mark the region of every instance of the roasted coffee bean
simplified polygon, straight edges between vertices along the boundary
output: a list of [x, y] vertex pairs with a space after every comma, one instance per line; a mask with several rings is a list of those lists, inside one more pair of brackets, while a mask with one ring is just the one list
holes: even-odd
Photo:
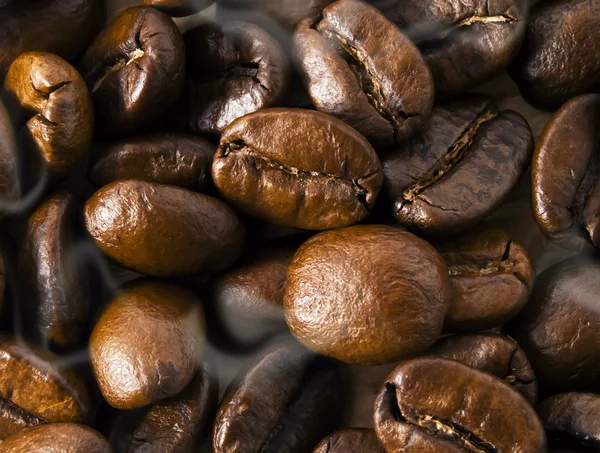
[[441, 256], [426, 242], [412, 234], [396, 228], [375, 225], [351, 227], [322, 233], [310, 239], [299, 248], [288, 270], [288, 282], [284, 299], [286, 320], [293, 334], [310, 349], [348, 363], [370, 365], [390, 363], [422, 352], [433, 344], [440, 335], [451, 297], [451, 288], [447, 268]]
[[0, 439], [4, 439], [24, 429], [46, 423], [67, 422], [91, 422], [93, 417], [91, 398], [84, 382], [76, 373], [60, 361], [59, 357], [27, 343], [3, 332], [0, 336]]
[[444, 236], [459, 232], [479, 222], [501, 204], [519, 180], [529, 163], [534, 141], [531, 131], [525, 119], [513, 111], [500, 111], [488, 97], [473, 95], [435, 107], [428, 129], [383, 157], [384, 183], [391, 198], [394, 202], [394, 215], [402, 225], [428, 235]]
[[376, 146], [385, 146], [402, 143], [421, 129], [426, 123], [432, 110], [434, 94], [433, 81], [430, 71], [416, 46], [375, 8], [356, 0], [339, 0], [326, 8], [318, 19], [305, 19], [296, 30], [294, 38], [296, 51], [300, 60], [300, 71], [313, 103], [318, 110], [335, 116], [345, 121], [360, 132]]
[[524, 352], [514, 340], [507, 336], [484, 332], [484, 333], [453, 335], [439, 339], [428, 352], [434, 355], [444, 358], [457, 361], [469, 366], [489, 373], [501, 379], [520, 393], [531, 403], [535, 404], [537, 400], [537, 384], [533, 370]]
[[67, 59], [71, 59], [78, 55], [89, 43], [101, 26], [104, 19], [104, 2], [100, 0], [46, 0], [41, 2], [36, 0], [14, 0], [3, 8], [0, 17], [0, 80], [3, 79], [11, 63], [22, 53], [30, 51], [43, 51], [57, 54]]
[[290, 80], [290, 70], [289, 63], [280, 44], [258, 26], [242, 22], [233, 22], [223, 26], [207, 23], [200, 25], [184, 34], [188, 66], [187, 70], [188, 78], [181, 98], [174, 110], [178, 128], [197, 134], [218, 137], [228, 125], [238, 118], [261, 109], [281, 105], [287, 93]]
[[314, 451], [314, 453], [387, 453], [379, 441], [374, 431], [370, 429], [346, 429], [348, 430], [336, 431], [324, 439]]
[[12, 113], [13, 108], [17, 117], [17, 126], [22, 126], [21, 135], [26, 144], [42, 161], [53, 180], [66, 178], [85, 162], [90, 150], [94, 127], [94, 117], [90, 96], [84, 81], [80, 75], [71, 65], [61, 58], [53, 54], [38, 52], [26, 52], [15, 60], [10, 67], [4, 82], [4, 90], [8, 100], [6, 105]]
[[116, 136], [134, 132], [150, 124], [174, 103], [183, 86], [185, 75], [185, 53], [183, 39], [177, 27], [169, 16], [150, 7], [134, 7], [125, 10], [106, 28], [100, 34], [88, 49], [83, 60], [83, 73], [91, 92], [96, 112], [97, 124], [104, 135]]
[[319, 112], [290, 109], [270, 109], [251, 114], [236, 121], [224, 131], [214, 160], [212, 172], [215, 184], [223, 196], [237, 208], [262, 220], [281, 226], [317, 230], [343, 227], [363, 220], [373, 207], [382, 182], [381, 166], [376, 154], [367, 141], [354, 130], [342, 122]]
[[600, 388], [600, 302], [597, 297], [600, 290], [600, 261], [593, 257], [577, 257], [557, 264], [546, 270], [537, 278], [530, 300], [509, 330], [525, 352], [533, 367], [543, 394], [574, 391], [588, 391], [597, 392]]
[[497, 452], [546, 453], [546, 439], [542, 425], [534, 410], [525, 398], [497, 378], [457, 362], [438, 358], [422, 358], [405, 362], [395, 369], [387, 379], [375, 404], [375, 426], [378, 436], [388, 453], [452, 453], [469, 452], [488, 453]]
[[150, 281], [138, 281], [123, 290], [108, 306], [96, 324], [90, 340], [90, 353], [95, 375], [105, 400], [113, 407], [126, 410], [138, 408], [178, 394], [190, 383], [198, 367], [204, 344], [204, 319], [199, 302], [187, 291], [169, 284]]
[[41, 339], [43, 343], [63, 348], [71, 348], [79, 345], [85, 334], [90, 311], [85, 295], [83, 276], [80, 272], [77, 257], [77, 233], [79, 213], [79, 207], [73, 195], [67, 192], [59, 192], [51, 196], [40, 205], [28, 220], [19, 260], [19, 271], [20, 281], [25, 294], [23, 314], [27, 322], [26, 327], [33, 329], [35, 337]]
[[512, 68], [512, 76], [519, 85], [521, 93], [526, 100], [539, 108], [552, 109], [557, 108], [572, 97], [582, 94], [600, 91], [600, 60], [596, 57], [600, 51], [600, 29], [596, 26], [600, 20], [600, 0], [558, 0], [540, 2], [532, 11], [527, 28], [524, 45]]
[[190, 274], [203, 271], [218, 272], [233, 263], [240, 254], [245, 235], [244, 230], [233, 210], [224, 203], [212, 197], [175, 187], [133, 180], [125, 180], [109, 184], [95, 193], [85, 205], [85, 218], [87, 229], [98, 245], [108, 256], [124, 266], [145, 274], [165, 277]]
[[190, 15], [209, 7], [215, 0], [144, 0], [144, 4], [159, 9], [172, 16], [185, 16]]
[[10, 210], [9, 207], [20, 198], [21, 190], [19, 175], [18, 150], [16, 140], [13, 131], [13, 124], [9, 116], [1, 99], [0, 100], [0, 139], [0, 215]]
[[386, 11], [386, 16], [396, 24], [417, 44], [430, 68], [433, 75], [437, 95], [448, 96], [467, 91], [490, 80], [508, 66], [520, 48], [525, 34], [527, 5], [525, 0], [502, 0], [491, 2], [484, 0], [459, 1], [455, 0], [437, 0], [424, 2], [419, 0], [396, 0], [395, 5]]
[[113, 451], [108, 443], [100, 434], [89, 427], [73, 423], [54, 423], [30, 428], [15, 435], [0, 444], [0, 453], [30, 453], [34, 452], [45, 453], [111, 453]]
[[213, 431], [213, 448], [215, 453], [221, 453], [234, 451], [240, 453], [297, 453], [310, 452], [326, 434], [336, 429], [343, 411], [343, 389], [339, 372], [333, 364], [322, 358], [313, 357], [305, 352], [283, 346], [268, 353], [255, 364], [247, 373], [241, 372], [227, 390], [218, 412]]
[[451, 239], [444, 243], [438, 245], [437, 249], [448, 264], [453, 293], [452, 302], [445, 323], [445, 329], [450, 331], [485, 330], [500, 326], [520, 312], [526, 304], [533, 285], [535, 273], [533, 261], [526, 249], [520, 244], [512, 239], [506, 231], [498, 228], [488, 228], [475, 232], [469, 232], [460, 237]]
[[574, 98], [565, 104], [554, 116], [548, 124], [539, 140], [534, 154], [532, 166], [532, 198], [535, 217], [542, 231], [550, 238], [563, 247], [579, 250], [600, 246], [600, 187], [597, 183], [600, 175], [600, 94], [590, 94]]
[[217, 147], [202, 138], [183, 134], [166, 134], [156, 133], [137, 137], [124, 140], [111, 145], [96, 159], [91, 168], [91, 179], [94, 184], [101, 187], [116, 180], [133, 179], [177, 186], [196, 191], [203, 191], [207, 189], [211, 181], [210, 175], [213, 156]]

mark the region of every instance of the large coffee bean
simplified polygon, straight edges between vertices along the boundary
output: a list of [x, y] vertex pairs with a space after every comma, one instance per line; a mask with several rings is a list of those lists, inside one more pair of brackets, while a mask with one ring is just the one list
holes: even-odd
[[600, 94], [590, 94], [574, 98], [561, 107], [548, 124], [539, 140], [534, 154], [532, 166], [532, 192], [534, 215], [542, 231], [550, 238], [562, 246], [576, 250], [595, 247], [600, 247], [600, 187], [597, 183], [600, 175]]
[[348, 430], [336, 431], [324, 439], [316, 448], [313, 453], [387, 453], [379, 441], [374, 431], [370, 429], [346, 429]]
[[436, 358], [423, 358], [405, 362], [395, 369], [386, 380], [375, 406], [375, 425], [377, 433], [388, 453], [457, 453], [466, 452], [546, 453], [546, 439], [542, 424], [526, 399], [497, 378], [454, 361]]
[[221, 194], [236, 207], [262, 220], [281, 226], [316, 230], [343, 227], [363, 220], [374, 206], [382, 181], [381, 167], [376, 154], [365, 138], [339, 120], [314, 111], [287, 109], [269, 109], [240, 118], [227, 128], [223, 134], [213, 164], [213, 179]]
[[473, 95], [459, 100], [452, 101], [435, 108], [428, 129], [383, 157], [385, 184], [390, 197], [394, 202], [394, 214], [399, 222], [409, 228], [432, 236], [443, 236], [459, 232], [479, 222], [501, 204], [521, 177], [529, 163], [534, 141], [531, 131], [525, 119], [513, 111], [500, 112], [490, 99], [483, 96]]
[[13, 131], [13, 124], [6, 110], [2, 100], [0, 100], [0, 131], [3, 131], [0, 135], [0, 214], [4, 213], [10, 210], [11, 205], [19, 199], [21, 192], [21, 186], [19, 178], [19, 173], [18, 150], [16, 140]]
[[204, 319], [199, 302], [189, 292], [169, 284], [150, 281], [139, 281], [124, 289], [108, 306], [96, 324], [90, 340], [90, 353], [95, 375], [105, 400], [113, 407], [127, 410], [142, 407], [179, 393], [190, 383], [198, 367], [204, 344]]
[[355, 128], [377, 146], [385, 146], [402, 143], [425, 125], [431, 112], [434, 95], [433, 80], [429, 69], [415, 45], [376, 9], [356, 0], [339, 0], [326, 8], [318, 19], [305, 19], [298, 27], [294, 35], [295, 48], [300, 60], [300, 71], [313, 103], [318, 110], [340, 118]]
[[193, 14], [210, 6], [215, 0], [144, 0], [144, 5], [152, 6], [172, 16], [185, 16]]
[[85, 218], [87, 229], [98, 245], [110, 258], [127, 267], [149, 275], [164, 276], [175, 276], [204, 271], [217, 272], [229, 266], [240, 254], [245, 232], [235, 213], [224, 203], [214, 198], [175, 187], [132, 180], [114, 182], [102, 188], [91, 197], [85, 205]]
[[259, 360], [246, 372], [241, 372], [227, 390], [218, 412], [213, 431], [213, 448], [215, 453], [235, 452], [240, 453], [299, 453], [310, 452], [325, 435], [337, 428], [343, 409], [343, 388], [340, 374], [333, 364], [322, 358], [313, 357], [305, 352], [283, 346], [271, 351]]
[[447, 268], [441, 256], [425, 241], [403, 230], [386, 226], [357, 226], [322, 233], [308, 240], [297, 252], [288, 271], [288, 283], [284, 300], [286, 320], [293, 334], [309, 349], [345, 362], [369, 365], [390, 363], [422, 352], [434, 343], [440, 335], [451, 297], [451, 289]]

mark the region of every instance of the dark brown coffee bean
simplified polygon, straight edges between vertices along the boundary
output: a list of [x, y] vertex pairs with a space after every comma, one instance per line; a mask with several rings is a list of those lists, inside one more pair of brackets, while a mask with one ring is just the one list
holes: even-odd
[[532, 166], [532, 195], [535, 218], [542, 231], [550, 238], [562, 246], [576, 250], [580, 250], [600, 246], [600, 185], [597, 185], [600, 173], [600, 94], [591, 94], [577, 97], [569, 101], [557, 112], [548, 124], [539, 140], [534, 154]]
[[213, 448], [215, 453], [235, 452], [240, 453], [297, 453], [310, 452], [325, 435], [337, 428], [343, 409], [343, 388], [340, 374], [333, 364], [321, 358], [286, 347], [279, 347], [262, 358], [246, 372], [242, 371], [229, 387], [222, 402], [214, 425], [213, 436]]
[[386, 226], [356, 226], [348, 228], [325, 232], [313, 237], [300, 247], [288, 270], [288, 283], [284, 300], [286, 320], [293, 334], [309, 349], [345, 362], [369, 365], [390, 363], [422, 352], [433, 344], [440, 335], [451, 297], [451, 289], [447, 268], [441, 256], [425, 241], [403, 230]]
[[169, 284], [150, 281], [137, 281], [125, 289], [108, 306], [96, 324], [90, 340], [90, 353], [95, 375], [104, 398], [113, 407], [126, 410], [138, 408], [178, 394], [190, 383], [198, 367], [204, 344], [204, 319], [199, 302], [189, 292]]
[[2, 132], [0, 135], [0, 215], [10, 210], [12, 204], [16, 202], [19, 198], [21, 193], [21, 185], [19, 179], [19, 173], [18, 150], [16, 140], [13, 131], [13, 124], [6, 110], [2, 100], [0, 100], [0, 129]]
[[537, 400], [537, 384], [533, 370], [524, 352], [514, 340], [509, 337], [493, 333], [477, 333], [473, 334], [452, 335], [438, 340], [428, 352], [446, 359], [454, 360], [469, 366], [489, 373], [501, 379], [520, 393], [531, 403], [535, 404]]
[[114, 136], [131, 133], [148, 125], [173, 104], [182, 89], [185, 76], [185, 53], [183, 39], [177, 27], [169, 16], [150, 7], [133, 7], [125, 10], [106, 28], [100, 34], [88, 49], [83, 60], [83, 73], [91, 92], [96, 112], [97, 123], [101, 132], [107, 135]]
[[483, 96], [474, 95], [458, 100], [449, 102], [434, 109], [428, 129], [383, 157], [385, 185], [394, 205], [395, 218], [404, 226], [432, 236], [443, 236], [459, 232], [479, 222], [501, 204], [522, 176], [529, 162], [534, 142], [532, 133], [525, 119], [513, 111], [500, 112], [490, 99]]
[[46, 423], [67, 422], [90, 422], [93, 417], [91, 398], [83, 380], [72, 370], [60, 361], [59, 357], [27, 343], [21, 340], [4, 333], [0, 335], [0, 439], [4, 439], [26, 428]]
[[108, 443], [100, 434], [89, 427], [72, 423], [56, 423], [27, 429], [13, 436], [0, 444], [0, 453], [30, 453], [34, 452], [53, 453], [111, 453], [113, 451]]
[[215, 0], [144, 0], [144, 5], [152, 6], [172, 16], [185, 16], [190, 15], [209, 7]]
[[476, 232], [472, 231], [438, 245], [437, 249], [448, 264], [453, 293], [451, 306], [445, 322], [445, 329], [451, 331], [484, 330], [499, 326], [520, 312], [526, 304], [533, 285], [535, 273], [533, 261], [526, 249], [520, 244], [512, 239], [506, 231], [498, 228], [487, 228]]
[[571, 97], [587, 93], [600, 91], [600, 60], [596, 57], [600, 51], [600, 29], [596, 26], [600, 20], [600, 0], [559, 0], [557, 1], [543, 1], [534, 8], [528, 23], [524, 45], [512, 68], [512, 74], [526, 100], [539, 108], [552, 109], [557, 108]]
[[228, 125], [238, 118], [261, 109], [282, 105], [290, 85], [290, 66], [283, 49], [277, 41], [258, 26], [243, 22], [231, 22], [221, 27], [211, 23], [202, 24], [184, 34], [188, 66], [187, 70], [188, 76], [182, 96], [174, 109], [175, 122], [178, 128], [196, 134], [218, 137]]
[[71, 65], [61, 58], [53, 54], [38, 52], [29, 52], [23, 54], [13, 62], [8, 71], [4, 84], [4, 90], [8, 100], [7, 106], [10, 111], [15, 110], [18, 119], [17, 126], [23, 125], [21, 133], [26, 145], [41, 159], [53, 180], [67, 177], [85, 162], [89, 153], [94, 129], [94, 121], [93, 110], [89, 93], [81, 76]]
[[325, 438], [314, 451], [314, 453], [387, 453], [379, 441], [374, 430], [368, 429], [346, 429], [348, 430], [337, 431]]
[[488, 81], [507, 67], [518, 51], [524, 38], [526, 27], [526, 5], [524, 0], [499, 0], [491, 2], [484, 0], [459, 1], [455, 0], [437, 0], [424, 2], [419, 0], [396, 0], [395, 5], [386, 11], [386, 16], [396, 24], [417, 44], [430, 68], [434, 78], [436, 94], [447, 96], [470, 90]]
[[375, 408], [375, 426], [378, 436], [388, 453], [445, 453], [478, 452], [546, 453], [546, 439], [542, 424], [526, 399], [497, 378], [457, 362], [438, 358], [422, 358], [404, 362], [394, 370], [387, 379], [378, 397]]
[[228, 127], [223, 134], [213, 164], [213, 179], [221, 194], [235, 207], [262, 220], [281, 226], [314, 230], [343, 227], [363, 220], [374, 206], [382, 181], [381, 167], [376, 154], [367, 141], [354, 130], [342, 122], [319, 112], [291, 109], [268, 109], [241, 118]]
[[212, 197], [175, 187], [133, 180], [125, 180], [109, 184], [95, 193], [85, 205], [85, 218], [87, 229], [102, 251], [121, 265], [146, 274], [165, 277], [190, 274], [203, 271], [218, 272], [233, 263], [240, 254], [245, 235], [244, 230], [233, 210], [224, 203]]
[[57, 54], [67, 59], [71, 59], [78, 55], [89, 43], [101, 26], [104, 19], [104, 3], [100, 0], [46, 0], [41, 2], [34, 0], [14, 0], [4, 7], [0, 16], [0, 80], [3, 79], [11, 63], [21, 54], [30, 51], [43, 51]]
[[91, 168], [91, 179], [94, 184], [101, 187], [116, 180], [133, 179], [177, 186], [196, 191], [204, 191], [209, 185], [211, 181], [210, 175], [213, 156], [217, 147], [202, 138], [183, 134], [162, 134], [158, 133], [141, 136], [124, 140], [111, 145], [96, 159]]
[[340, 118], [355, 128], [375, 145], [384, 146], [401, 143], [421, 129], [426, 123], [432, 110], [434, 94], [433, 81], [430, 71], [415, 45], [376, 9], [356, 0], [339, 0], [326, 8], [318, 19], [305, 19], [297, 28], [294, 38], [296, 51], [300, 60], [300, 71], [313, 103], [318, 110]]

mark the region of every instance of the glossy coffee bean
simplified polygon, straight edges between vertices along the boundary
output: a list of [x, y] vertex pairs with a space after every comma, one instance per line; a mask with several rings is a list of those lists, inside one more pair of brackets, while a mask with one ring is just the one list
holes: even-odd
[[534, 141], [531, 131], [525, 119], [513, 111], [500, 111], [488, 97], [473, 95], [441, 105], [434, 109], [428, 129], [383, 157], [385, 184], [390, 197], [394, 202], [393, 211], [398, 222], [411, 229], [433, 236], [444, 236], [459, 232], [479, 222], [501, 204], [521, 177], [529, 163]]
[[458, 94], [469, 90], [488, 81], [507, 67], [518, 51], [525, 35], [527, 6], [524, 0], [499, 0], [491, 2], [484, 0], [459, 1], [437, 0], [425, 2], [418, 0], [397, 0], [394, 6], [386, 10], [386, 16], [396, 24], [417, 44], [432, 72], [435, 84], [436, 94], [446, 96]]
[[19, 275], [25, 298], [23, 314], [26, 320], [26, 327], [32, 328], [35, 337], [41, 339], [44, 344], [48, 344], [61, 348], [71, 348], [79, 345], [85, 334], [90, 311], [85, 295], [83, 276], [80, 272], [77, 258], [79, 206], [72, 194], [61, 191], [49, 197], [37, 208], [28, 220], [19, 260]]
[[89, 153], [94, 129], [94, 118], [90, 95], [80, 74], [68, 63], [56, 55], [40, 52], [29, 52], [23, 54], [13, 62], [9, 69], [4, 82], [4, 93], [7, 98], [7, 106], [18, 117], [17, 126], [22, 126], [21, 135], [26, 145], [41, 159], [53, 180], [67, 177], [85, 162]]
[[447, 268], [441, 256], [425, 241], [401, 229], [376, 225], [351, 227], [322, 233], [310, 239], [299, 248], [288, 270], [288, 282], [284, 299], [286, 320], [293, 334], [309, 349], [348, 363], [371, 365], [390, 363], [422, 352], [433, 344], [440, 335], [451, 297], [451, 289]]
[[428, 353], [444, 358], [457, 361], [469, 366], [491, 374], [499, 378], [523, 395], [530, 403], [535, 404], [537, 400], [537, 384], [533, 370], [524, 352], [514, 340], [509, 337], [494, 333], [481, 332], [483, 333], [454, 335], [445, 337], [437, 341]]
[[379, 160], [370, 145], [360, 134], [342, 122], [319, 112], [291, 109], [268, 109], [241, 118], [228, 127], [223, 134], [213, 164], [212, 174], [215, 184], [223, 196], [235, 207], [266, 222], [281, 226], [317, 230], [343, 227], [363, 220], [374, 206], [382, 181], [382, 175]]
[[310, 452], [326, 434], [336, 429], [343, 411], [343, 390], [340, 373], [334, 365], [326, 360], [281, 345], [260, 359], [246, 372], [242, 371], [232, 383], [226, 392], [218, 412], [213, 431], [213, 453], [237, 452], [242, 453], [297, 453]]
[[27, 428], [47, 423], [68, 422], [89, 422], [93, 419], [91, 398], [83, 380], [56, 356], [3, 332], [0, 336], [0, 439], [4, 439]]
[[582, 94], [600, 91], [600, 62], [597, 57], [600, 47], [600, 31], [597, 26], [600, 16], [600, 0], [559, 0], [557, 1], [542, 1], [533, 9], [528, 23], [524, 45], [512, 68], [512, 76], [519, 85], [522, 95], [527, 101], [540, 108], [551, 109], [557, 108], [572, 97]]
[[535, 218], [542, 231], [550, 238], [563, 247], [578, 250], [600, 246], [600, 188], [597, 184], [600, 174], [600, 94], [590, 94], [573, 98], [558, 110], [547, 125], [537, 144], [532, 163], [532, 199]]
[[202, 24], [184, 34], [188, 66], [188, 78], [180, 100], [174, 109], [175, 121], [179, 129], [207, 136], [218, 137], [228, 125], [238, 118], [261, 109], [281, 105], [287, 93], [290, 81], [290, 69], [288, 60], [280, 44], [257, 25], [241, 22], [233, 22], [220, 26], [210, 23]]
[[172, 16], [185, 16], [193, 14], [209, 7], [215, 0], [144, 0], [144, 5], [152, 6]]
[[125, 180], [109, 184], [95, 193], [85, 205], [85, 218], [87, 229], [102, 251], [123, 266], [145, 274], [165, 277], [191, 274], [197, 272], [217, 272], [229, 266], [240, 255], [245, 233], [235, 213], [224, 203], [212, 197], [175, 187], [133, 180]]
[[178, 29], [170, 17], [152, 7], [134, 7], [125, 10], [101, 32], [86, 52], [82, 65], [83, 73], [91, 93], [95, 108], [98, 126], [102, 134], [113, 136], [128, 134], [145, 127], [151, 123], [174, 103], [182, 88], [185, 76], [185, 53], [183, 39]]
[[520, 312], [526, 304], [533, 285], [535, 273], [533, 261], [526, 249], [520, 244], [512, 239], [506, 231], [498, 228], [489, 228], [470, 232], [438, 245], [437, 249], [448, 264], [453, 293], [451, 306], [445, 322], [445, 329], [449, 331], [484, 330], [500, 326]]
[[96, 158], [91, 167], [90, 178], [95, 185], [101, 187], [117, 180], [132, 179], [182, 187], [187, 189], [201, 192], [209, 187], [211, 180], [210, 174], [212, 161], [216, 148], [213, 144], [199, 137], [183, 134], [170, 134], [156, 133], [136, 137], [117, 142], [109, 146]]
[[104, 397], [109, 404], [118, 409], [128, 410], [142, 407], [178, 394], [190, 383], [198, 367], [204, 344], [204, 319], [199, 302], [189, 292], [169, 284], [151, 281], [138, 281], [123, 290], [108, 306], [96, 324], [90, 340], [90, 353], [95, 376]]
[[422, 358], [402, 363], [388, 377], [378, 397], [375, 408], [375, 425], [378, 436], [388, 453], [457, 453], [467, 451], [479, 452], [546, 453], [546, 439], [542, 425], [534, 410], [525, 398], [497, 378], [457, 362], [438, 358]]
[[300, 72], [313, 103], [317, 109], [342, 119], [359, 131], [376, 146], [387, 146], [401, 143], [424, 127], [431, 113], [434, 95], [433, 80], [429, 69], [415, 45], [376, 9], [356, 0], [339, 0], [326, 8], [318, 19], [305, 19], [297, 28], [294, 38], [295, 49], [300, 60]]
[[379, 441], [374, 431], [370, 429], [345, 429], [347, 430], [336, 431], [324, 439], [317, 447], [313, 453], [387, 453]]
[[19, 170], [18, 151], [16, 139], [13, 133], [13, 124], [1, 99], [0, 100], [0, 131], [3, 131], [0, 135], [0, 215], [7, 212], [10, 206], [19, 199], [21, 192], [21, 186], [19, 178]]
[[533, 367], [543, 394], [574, 391], [589, 391], [594, 392], [600, 390], [600, 302], [596, 296], [600, 290], [600, 261], [593, 257], [577, 257], [554, 265], [538, 276], [529, 302], [511, 327], [510, 332], [524, 350]]
[[41, 2], [34, 0], [14, 0], [4, 7], [0, 16], [0, 81], [4, 77], [11, 63], [21, 54], [30, 51], [39, 51], [55, 53], [67, 59], [71, 59], [77, 56], [89, 43], [101, 26], [104, 19], [104, 3], [100, 0], [46, 0]]

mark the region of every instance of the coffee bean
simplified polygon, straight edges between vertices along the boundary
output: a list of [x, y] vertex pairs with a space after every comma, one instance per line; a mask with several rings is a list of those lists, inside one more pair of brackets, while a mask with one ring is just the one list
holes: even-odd
[[13, 436], [0, 444], [0, 453], [29, 453], [33, 452], [54, 453], [111, 453], [113, 451], [108, 443], [99, 433], [88, 427], [73, 423], [57, 423], [47, 425], [39, 426], [27, 429]]
[[503, 0], [492, 2], [485, 0], [474, 0], [467, 2], [440, 0], [425, 2], [417, 0], [396, 0], [395, 5], [386, 11], [386, 16], [410, 37], [420, 49], [433, 75], [437, 95], [448, 96], [467, 91], [490, 80], [508, 66], [517, 53], [522, 44], [526, 28], [526, 6], [524, 0]]
[[532, 133], [525, 119], [513, 111], [500, 111], [488, 97], [473, 95], [435, 107], [428, 129], [383, 157], [385, 184], [390, 197], [394, 202], [394, 215], [402, 225], [428, 235], [444, 236], [459, 232], [478, 223], [500, 205], [520, 179], [529, 162], [534, 142]]
[[388, 377], [378, 397], [375, 408], [375, 426], [378, 435], [388, 453], [418, 453], [501, 452], [546, 453], [546, 439], [542, 425], [534, 410], [522, 396], [497, 378], [457, 362], [438, 358], [421, 358], [402, 363]]
[[150, 281], [136, 281], [126, 288], [110, 303], [96, 324], [90, 340], [90, 353], [95, 375], [104, 398], [114, 408], [128, 410], [138, 408], [178, 394], [190, 383], [197, 369], [204, 344], [204, 319], [199, 303], [190, 292], [169, 284]]
[[3, 132], [0, 135], [0, 215], [8, 211], [8, 205], [13, 203], [19, 199], [21, 192], [21, 185], [19, 179], [18, 149], [15, 137], [13, 133], [13, 124], [1, 99], [0, 100], [0, 130]]
[[95, 193], [85, 205], [85, 217], [87, 229], [98, 245], [108, 256], [124, 266], [149, 275], [162, 276], [175, 276], [203, 272], [217, 272], [229, 266], [240, 255], [245, 233], [235, 213], [224, 203], [214, 198], [175, 187], [133, 180], [125, 180], [109, 184]]
[[300, 60], [299, 70], [315, 107], [319, 110], [342, 119], [359, 131], [376, 146], [387, 146], [401, 143], [424, 127], [430, 115], [433, 103], [434, 91], [431, 73], [416, 46], [375, 8], [356, 0], [339, 0], [323, 10], [322, 16], [317, 19], [305, 19], [298, 27], [294, 35], [295, 48]]
[[22, 339], [4, 333], [0, 335], [0, 439], [4, 439], [27, 428], [45, 423], [68, 422], [80, 422], [89, 423], [93, 419], [91, 398], [84, 382], [75, 372], [60, 361], [59, 357], [27, 343]]
[[85, 162], [90, 150], [94, 127], [93, 110], [89, 93], [81, 76], [71, 65], [61, 58], [53, 54], [38, 52], [29, 52], [23, 54], [13, 62], [9, 69], [4, 82], [4, 93], [8, 99], [7, 106], [10, 111], [14, 110], [18, 119], [17, 126], [22, 127], [21, 134], [25, 143], [43, 162], [53, 180], [66, 178]]
[[215, 453], [235, 451], [241, 453], [295, 453], [310, 452], [326, 434], [336, 429], [343, 411], [343, 387], [340, 381], [341, 377], [336, 367], [326, 360], [286, 346], [281, 346], [262, 357], [246, 373], [241, 372], [227, 390], [218, 412], [213, 431], [213, 448]]
[[280, 226], [316, 230], [342, 227], [361, 221], [367, 216], [374, 205], [382, 180], [380, 163], [373, 149], [363, 137], [341, 121], [318, 112], [290, 109], [268, 109], [241, 118], [228, 127], [224, 132], [213, 163], [213, 179], [221, 194], [235, 207], [260, 219]]
[[520, 393], [531, 403], [535, 404], [537, 400], [537, 384], [533, 370], [524, 352], [514, 340], [509, 337], [493, 333], [481, 332], [483, 333], [455, 335], [445, 337], [437, 341], [428, 352], [433, 355], [460, 362], [471, 367], [487, 372], [501, 379]]
[[520, 244], [512, 239], [506, 231], [498, 228], [489, 228], [470, 232], [438, 245], [437, 249], [448, 264], [453, 293], [452, 302], [445, 323], [445, 329], [451, 331], [484, 330], [499, 326], [520, 312], [526, 304], [533, 285], [535, 273], [533, 261], [526, 249]]
[[597, 183], [600, 172], [600, 95], [590, 94], [574, 98], [565, 104], [553, 117], [546, 127], [538, 143], [534, 154], [532, 166], [532, 193], [534, 213], [538, 224], [545, 234], [560, 245], [570, 249], [579, 250], [600, 246], [600, 187]]
[[211, 180], [210, 175], [212, 160], [216, 147], [202, 138], [184, 134], [170, 134], [156, 133], [128, 139], [115, 143], [106, 148], [102, 154], [96, 158], [91, 167], [91, 179], [94, 184], [101, 187], [116, 180], [133, 179], [182, 187], [188, 189], [202, 192], [209, 187]]
[[314, 453], [387, 453], [379, 441], [374, 431], [370, 429], [346, 429], [348, 430], [336, 431], [324, 439], [314, 451]]
[[310, 349], [348, 363], [371, 365], [390, 363], [422, 352], [434, 343], [441, 333], [443, 321], [449, 306], [451, 291], [447, 268], [441, 256], [425, 241], [405, 231], [387, 226], [356, 226], [322, 233], [310, 239], [299, 248], [288, 270], [288, 283], [284, 299], [286, 320], [293, 334]]
[[152, 6], [172, 16], [185, 16], [190, 15], [209, 7], [215, 0], [144, 0], [144, 5]]
[[593, 257], [577, 257], [557, 264], [548, 269], [538, 276], [529, 302], [510, 328], [510, 332], [525, 352], [533, 367], [543, 394], [573, 391], [599, 391], [600, 373], [600, 302], [596, 296], [600, 290], [600, 261]]
[[185, 76], [185, 53], [183, 40], [178, 29], [170, 17], [150, 7], [133, 7], [126, 10], [101, 32], [86, 52], [82, 62], [83, 73], [91, 92], [96, 112], [97, 124], [102, 134], [110, 136], [123, 135], [134, 132], [147, 126], [172, 105], [181, 91]]

